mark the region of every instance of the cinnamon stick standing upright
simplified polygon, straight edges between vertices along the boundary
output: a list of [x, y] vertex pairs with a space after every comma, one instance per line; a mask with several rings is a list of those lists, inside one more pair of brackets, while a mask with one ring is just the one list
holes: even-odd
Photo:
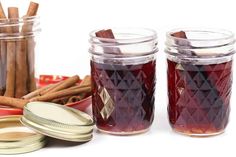
[[[0, 95], [3, 95], [5, 91], [6, 81], [6, 41], [5, 43], [4, 39], [0, 39]], [[1, 3], [0, 1], [0, 23], [5, 23], [7, 19]], [[5, 33], [5, 29], [1, 27], [0, 29], [0, 33]]]
[[[6, 85], [6, 90], [4, 96], [13, 97], [15, 96], [15, 83], [16, 69], [15, 65], [16, 55], [16, 42], [12, 40], [8, 41], [7, 42], [7, 68]], [[8, 10], [8, 16], [10, 23], [16, 23], [18, 18], [19, 18], [18, 9], [19, 8], [13, 7], [9, 7]], [[7, 31], [7, 33], [15, 33], [19, 32], [19, 30], [17, 26], [8, 26], [10, 27]]]
[[26, 94], [28, 93], [27, 85], [28, 75], [27, 70], [28, 72], [27, 56], [26, 45], [26, 41], [23, 37], [22, 39], [18, 39], [20, 40], [16, 42], [17, 46], [16, 44], [16, 85], [15, 96], [16, 98], [20, 98]]
[[[28, 79], [29, 83], [28, 84], [28, 89], [30, 93], [36, 89], [35, 72], [35, 68], [34, 70], [35, 64], [35, 43], [33, 35], [32, 37], [27, 38], [27, 51], [28, 69]], [[25, 18], [29, 17], [36, 16], [38, 10], [39, 4], [34, 2], [30, 2], [30, 4], [28, 8], [27, 13], [26, 12]], [[23, 25], [22, 30], [21, 32], [23, 33], [27, 32], [31, 32], [33, 27], [34, 22], [30, 22]]]
[[[115, 39], [115, 37], [112, 30], [111, 29], [107, 29], [105, 30], [101, 30], [97, 32], [95, 32], [96, 37], [107, 39]], [[105, 52], [105, 53], [112, 54], [121, 54], [121, 52], [120, 48], [116, 47], [113, 46], [112, 48], [108, 46], [104, 46], [103, 49]], [[107, 43], [106, 42], [106, 41], [101, 40], [101, 42]], [[115, 41], [114, 44], [116, 43]]]
[[114, 39], [115, 39], [114, 35], [111, 29], [106, 29], [108, 30], [101, 30], [95, 33], [97, 37], [105, 38]]

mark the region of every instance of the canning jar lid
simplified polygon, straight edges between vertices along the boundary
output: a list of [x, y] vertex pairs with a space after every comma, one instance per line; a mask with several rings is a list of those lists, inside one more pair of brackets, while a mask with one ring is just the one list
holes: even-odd
[[5, 116], [0, 118], [0, 154], [16, 154], [25, 153], [37, 150], [43, 147], [46, 143], [45, 136], [37, 133], [30, 129], [22, 125], [20, 121], [21, 116], [17, 115], [13, 116]]
[[92, 118], [87, 114], [78, 110], [57, 104], [53, 103], [41, 102], [32, 102], [25, 105], [23, 112], [24, 116], [21, 118], [21, 122], [26, 126], [33, 129], [34, 130], [47, 136], [48, 136], [59, 139], [68, 141], [81, 142], [86, 142], [91, 140], [92, 138], [93, 129], [94, 123]]

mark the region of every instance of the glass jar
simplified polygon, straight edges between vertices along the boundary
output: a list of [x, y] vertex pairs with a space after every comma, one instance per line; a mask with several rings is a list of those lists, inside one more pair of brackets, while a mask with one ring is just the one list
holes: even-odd
[[112, 29], [112, 30], [116, 39], [96, 37], [96, 31], [93, 31], [90, 35], [90, 42], [91, 46], [89, 50], [91, 54], [91, 65], [92, 87], [92, 106], [93, 114], [97, 127], [100, 131], [112, 134], [124, 135], [141, 133], [147, 131], [151, 125], [154, 117], [155, 68], [156, 63], [155, 59], [155, 55], [157, 51], [157, 36], [155, 31], [147, 29]]
[[[198, 29], [179, 29], [168, 32], [167, 35], [166, 48], [168, 68], [167, 72], [168, 76], [168, 94], [169, 102], [168, 107], [169, 121], [174, 131], [184, 134], [194, 136], [207, 136], [216, 135], [224, 132], [228, 122], [230, 109], [230, 100], [232, 84], [232, 68], [233, 54], [235, 53], [234, 46], [235, 41], [234, 36], [231, 32], [223, 30], [205, 29], [204, 30]], [[178, 37], [173, 34], [183, 33]]]
[[[26, 17], [20, 18], [11, 17], [8, 19], [3, 17], [0, 21], [0, 46], [1, 50], [0, 65], [0, 95], [4, 95], [4, 96], [20, 98], [30, 92], [36, 89], [35, 70], [35, 59], [36, 47], [38, 46], [37, 42], [36, 37], [40, 31], [39, 22], [39, 17], [35, 16], [30, 17]], [[11, 8], [15, 13], [15, 15], [18, 15], [17, 8]]]

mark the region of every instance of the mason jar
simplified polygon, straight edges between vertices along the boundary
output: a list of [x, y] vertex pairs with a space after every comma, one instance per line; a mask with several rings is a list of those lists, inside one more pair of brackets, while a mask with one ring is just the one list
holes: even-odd
[[168, 107], [169, 122], [174, 131], [191, 136], [209, 136], [223, 133], [228, 123], [230, 108], [230, 101], [232, 85], [232, 70], [233, 56], [235, 52], [234, 47], [235, 38], [232, 32], [224, 30], [204, 29], [176, 29], [167, 33], [166, 46], [167, 61], [168, 67], [167, 71], [168, 81], [168, 98], [169, 102]]
[[109, 31], [112, 32], [111, 36], [107, 35], [102, 37], [96, 35], [100, 30], [96, 30], [90, 33], [90, 47], [89, 51], [91, 55], [91, 66], [92, 88], [92, 109], [97, 128], [102, 132], [113, 134], [125, 135], [141, 133], [147, 131], [153, 122], [154, 114], [155, 87], [156, 61], [155, 56], [157, 51], [157, 36], [155, 31], [149, 29], [129, 28], [125, 29], [113, 29]]
[[[13, 17], [12, 18], [9, 14], [10, 18], [1, 18], [0, 21], [0, 95], [9, 97], [13, 97], [20, 98], [25, 95], [35, 90], [36, 89], [35, 68], [35, 64], [36, 53], [38, 45], [37, 37], [41, 30], [40, 27], [40, 21], [38, 16], [32, 16], [30, 17], [26, 16], [21, 18]], [[18, 17], [18, 9], [13, 7], [7, 10], [13, 10]]]

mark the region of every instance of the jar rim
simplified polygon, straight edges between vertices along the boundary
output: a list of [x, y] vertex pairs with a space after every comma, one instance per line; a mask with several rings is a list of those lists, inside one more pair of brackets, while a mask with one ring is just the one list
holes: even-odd
[[[171, 38], [175, 40], [182, 41], [196, 42], [198, 41], [202, 42], [215, 41], [230, 40], [230, 39], [234, 40], [234, 33], [231, 31], [223, 29], [211, 28], [175, 28], [177, 29], [173, 29], [167, 32], [166, 35], [167, 38]], [[212, 33], [220, 35], [220, 34], [225, 36], [220, 37], [210, 38], [187, 38], [175, 37], [170, 34], [172, 34], [176, 32], [180, 32], [181, 31], [187, 32], [204, 33]]]
[[[155, 30], [147, 28], [127, 27], [119, 28], [108, 28], [111, 29], [115, 37], [115, 39], [97, 37], [95, 33], [101, 30], [107, 30], [105, 29], [97, 29], [93, 31], [88, 35], [90, 35], [90, 39], [89, 41], [91, 45], [90, 49], [89, 47], [89, 52], [94, 55], [101, 56], [109, 58], [125, 58], [141, 56], [145, 56], [150, 54], [154, 54], [158, 51], [157, 44], [157, 34]], [[121, 49], [122, 53], [119, 53]]]
[[34, 16], [30, 16], [28, 17], [26, 16], [18, 18], [5, 19], [0, 19], [0, 29], [5, 29], [9, 28], [12, 29], [15, 27], [19, 27], [19, 29], [23, 29], [22, 28], [25, 24], [26, 26], [28, 25], [32, 27], [32, 30], [28, 30], [25, 32], [20, 32], [22, 31], [16, 32], [7, 32], [6, 30], [0, 33], [0, 39], [3, 40], [14, 40], [31, 37], [36, 35], [41, 32], [40, 23], [40, 16], [36, 16], [38, 15]]
[[[104, 44], [108, 43], [112, 43], [123, 44], [135, 43], [149, 41], [147, 40], [152, 40], [157, 38], [157, 34], [155, 30], [153, 29], [148, 28], [130, 27], [123, 27], [119, 28], [113, 27], [115, 28], [108, 28], [112, 30], [114, 34], [121, 34], [125, 33], [130, 35], [134, 35], [138, 36], [139, 34], [139, 37], [125, 38], [117, 38], [115, 39], [105, 38], [98, 37], [94, 34], [97, 32], [101, 30], [104, 30], [104, 28], [100, 29], [97, 29], [90, 32], [89, 35], [91, 39], [105, 42]], [[139, 33], [141, 32], [144, 31], [149, 34], [144, 35], [146, 34], [141, 35], [143, 34]], [[135, 33], [131, 31], [136, 31], [136, 33]], [[115, 32], [117, 31], [118, 33]], [[90, 41], [91, 43], [91, 40]]]
[[6, 26], [4, 25], [9, 26], [13, 24], [14, 25], [21, 23], [28, 22], [36, 20], [39, 20], [40, 18], [41, 17], [37, 15], [35, 16], [25, 16], [17, 18], [11, 18], [12, 21], [18, 21], [16, 22], [9, 23], [9, 19], [7, 18], [8, 19], [1, 18], [0, 21], [0, 27], [4, 26]]

